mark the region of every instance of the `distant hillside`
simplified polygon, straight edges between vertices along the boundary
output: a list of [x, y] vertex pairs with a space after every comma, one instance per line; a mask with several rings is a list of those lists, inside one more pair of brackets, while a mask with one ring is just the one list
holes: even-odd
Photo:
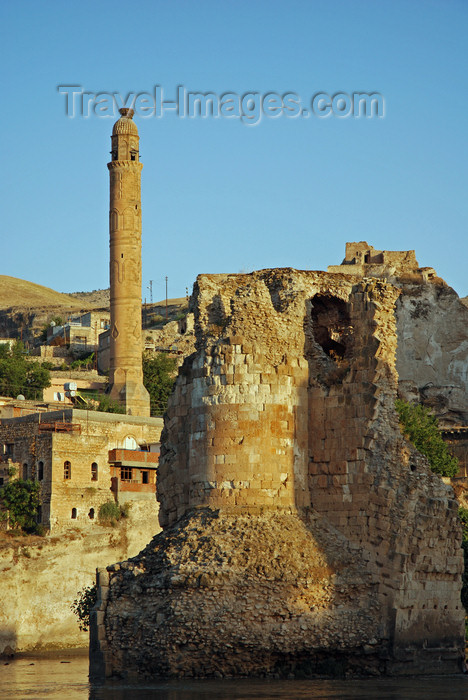
[[[109, 309], [110, 299], [110, 289], [95, 290], [91, 292], [75, 292], [68, 295], [37, 284], [9, 276], [0, 275], [0, 337], [20, 337], [24, 340], [31, 342], [54, 317], [58, 316], [66, 320], [71, 316], [80, 314], [95, 309]], [[152, 304], [143, 305], [143, 319], [145, 327], [151, 327], [158, 317], [166, 318], [166, 302], [163, 300]], [[167, 312], [167, 320], [174, 320], [186, 304], [186, 298], [168, 299]]]
[[43, 327], [49, 323], [53, 317], [58, 316], [66, 319], [71, 315], [77, 315], [96, 308], [108, 307], [108, 299], [102, 297], [101, 290], [87, 294], [80, 293], [76, 295], [63, 294], [47, 287], [9, 276], [0, 275], [0, 337], [20, 337], [25, 341], [32, 341], [40, 332]]
[[0, 275], [0, 309], [51, 306], [64, 306], [69, 307], [74, 306], [78, 306], [82, 303], [69, 296], [40, 285], [20, 279], [4, 275]]
[[109, 307], [110, 303], [110, 288], [105, 289], [95, 290], [91, 292], [73, 292], [68, 295], [82, 305], [87, 305], [98, 306], [101, 308]]
[[463, 298], [460, 298], [460, 300], [464, 305], [468, 307], [468, 296], [467, 296]]

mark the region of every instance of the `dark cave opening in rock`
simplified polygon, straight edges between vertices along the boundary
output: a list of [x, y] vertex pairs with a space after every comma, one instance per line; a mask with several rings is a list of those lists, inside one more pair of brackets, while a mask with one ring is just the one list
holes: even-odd
[[350, 355], [353, 330], [351, 325], [348, 304], [340, 298], [325, 294], [317, 294], [312, 301], [311, 317], [314, 339], [321, 347], [327, 356], [339, 363]]

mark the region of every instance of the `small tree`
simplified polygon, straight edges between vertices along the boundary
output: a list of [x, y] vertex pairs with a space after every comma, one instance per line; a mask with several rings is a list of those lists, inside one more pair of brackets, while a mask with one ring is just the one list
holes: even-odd
[[166, 410], [168, 399], [171, 393], [175, 379], [175, 372], [177, 365], [176, 360], [164, 353], [159, 353], [154, 356], [144, 352], [143, 359], [143, 378], [144, 384], [149, 393], [152, 413], [161, 415]]
[[40, 487], [38, 482], [30, 480], [16, 479], [8, 483], [4, 486], [0, 488], [0, 499], [2, 503], [4, 511], [7, 511], [10, 523], [13, 528], [20, 528], [28, 533], [36, 533], [38, 530], [38, 524], [36, 520], [40, 501], [39, 493]]
[[21, 393], [28, 399], [42, 398], [42, 390], [50, 385], [50, 372], [41, 363], [28, 361], [24, 353], [24, 345], [20, 342], [15, 342], [11, 349], [7, 344], [0, 345], [0, 392], [7, 396], [15, 397]]
[[78, 592], [77, 597], [70, 606], [70, 608], [78, 618], [78, 624], [81, 631], [89, 631], [90, 615], [91, 610], [97, 602], [97, 587], [95, 583], [91, 586], [85, 587]]
[[130, 504], [128, 503], [121, 505], [112, 500], [108, 500], [99, 507], [98, 515], [99, 523], [103, 525], [111, 526], [115, 527], [121, 518], [127, 518], [129, 514]]
[[398, 399], [396, 403], [396, 408], [399, 418], [402, 431], [413, 444], [428, 460], [432, 471], [442, 476], [451, 477], [455, 476], [459, 469], [458, 460], [451, 455], [441, 435], [436, 418], [430, 412], [427, 408], [419, 404], [411, 404]]

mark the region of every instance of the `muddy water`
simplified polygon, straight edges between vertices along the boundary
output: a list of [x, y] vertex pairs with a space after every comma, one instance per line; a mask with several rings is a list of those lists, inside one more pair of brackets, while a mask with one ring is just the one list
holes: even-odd
[[36, 658], [20, 658], [8, 662], [0, 660], [0, 700], [38, 700], [42, 699], [67, 700], [275, 700], [434, 700], [468, 700], [468, 677], [463, 675], [448, 677], [425, 677], [397, 679], [359, 680], [263, 681], [259, 680], [217, 681], [179, 681], [133, 684], [122, 682], [91, 685], [88, 681], [88, 660], [86, 655], [59, 654], [53, 656]]

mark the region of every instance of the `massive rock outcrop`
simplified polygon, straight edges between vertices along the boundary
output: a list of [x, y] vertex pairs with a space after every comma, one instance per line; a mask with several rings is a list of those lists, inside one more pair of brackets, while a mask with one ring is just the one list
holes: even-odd
[[399, 377], [399, 391], [404, 399], [421, 403], [431, 408], [443, 426], [468, 425], [468, 311], [466, 300], [460, 299], [455, 291], [436, 275], [434, 268], [419, 267], [414, 250], [404, 251], [377, 251], [366, 241], [346, 243], [345, 257], [341, 264], [327, 267], [329, 272], [363, 278], [376, 278], [388, 281], [401, 290], [396, 306], [398, 346], [396, 360], [396, 366]]
[[468, 310], [453, 289], [439, 279], [422, 283], [400, 281], [402, 292], [396, 306], [397, 330], [398, 337], [397, 366], [399, 377], [400, 391], [405, 398], [423, 403], [434, 411], [442, 425], [468, 425]]
[[342, 275], [282, 269], [242, 275], [200, 275], [194, 289], [197, 350], [183, 363], [165, 419], [158, 482], [162, 531], [138, 556], [100, 572], [100, 600], [92, 616], [91, 669], [97, 675], [189, 677], [273, 674], [454, 672], [462, 666], [464, 639], [464, 613], [460, 600], [462, 561], [460, 528], [453, 493], [402, 437], [393, 405], [397, 393], [395, 304], [400, 292], [386, 282]]

